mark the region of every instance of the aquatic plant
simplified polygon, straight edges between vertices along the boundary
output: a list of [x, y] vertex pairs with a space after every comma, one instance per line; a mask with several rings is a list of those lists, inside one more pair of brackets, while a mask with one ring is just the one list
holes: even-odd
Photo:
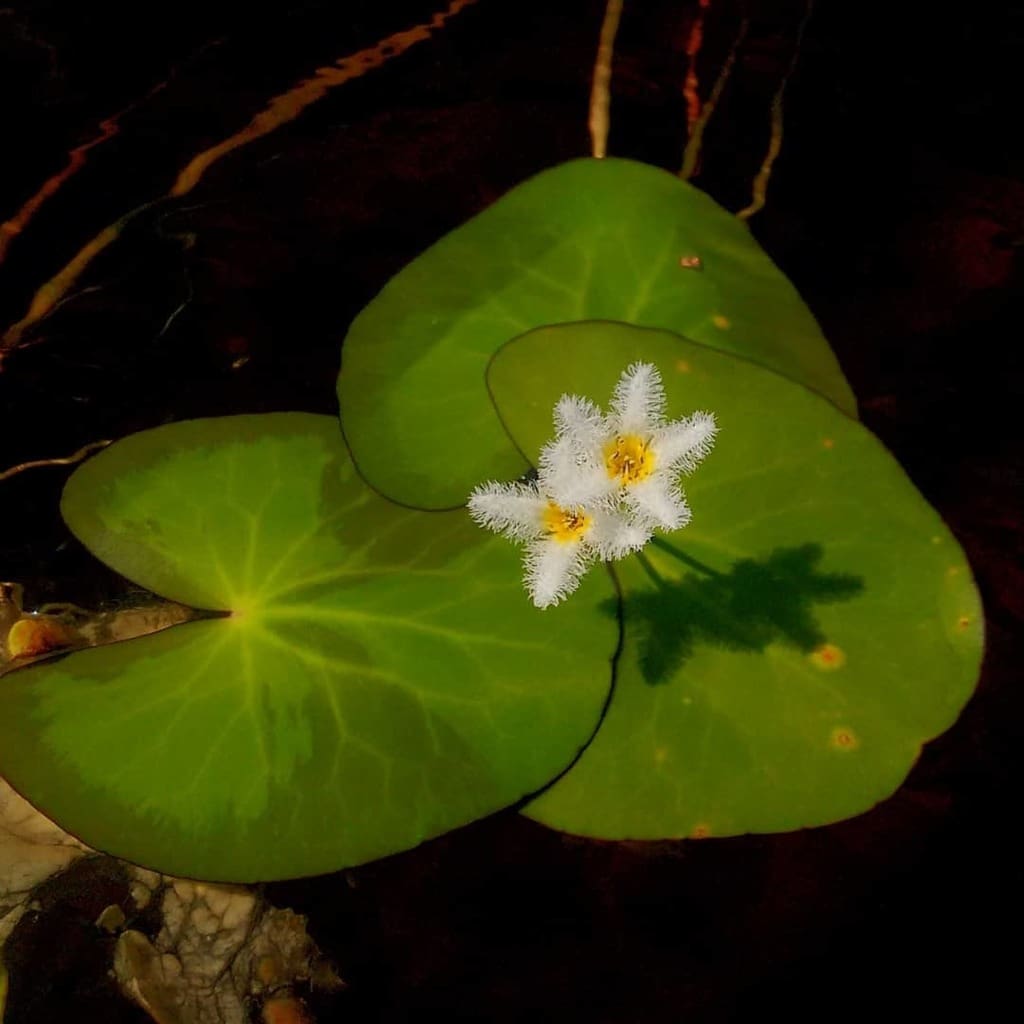
[[[355, 320], [344, 343], [339, 388], [341, 419], [294, 413], [198, 420], [155, 428], [121, 440], [79, 467], [66, 485], [61, 508], [71, 530], [102, 561], [153, 592], [212, 614], [141, 639], [77, 652], [8, 674], [0, 689], [0, 772], [47, 814], [94, 847], [178, 875], [248, 881], [323, 872], [393, 853], [510, 804], [553, 828], [611, 839], [724, 835], [818, 825], [864, 811], [898, 787], [926, 741], [950, 726], [975, 684], [984, 634], [979, 600], [961, 549], [885, 448], [855, 419], [851, 392], [809, 311], [742, 224], [695, 189], [656, 169], [621, 160], [579, 160], [526, 182], [405, 268]], [[712, 409], [722, 430], [712, 458], [686, 484], [692, 524], [586, 576], [572, 599], [540, 612], [523, 599], [516, 550], [475, 526], [463, 503], [484, 480], [515, 481], [550, 463], [550, 416], [562, 396], [610, 395], [623, 368], [638, 362], [660, 368], [669, 420]]]

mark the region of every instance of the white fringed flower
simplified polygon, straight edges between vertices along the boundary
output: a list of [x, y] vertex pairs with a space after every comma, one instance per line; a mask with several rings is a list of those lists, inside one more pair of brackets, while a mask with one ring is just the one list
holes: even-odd
[[650, 537], [650, 531], [604, 509], [560, 506], [542, 491], [543, 477], [536, 483], [488, 483], [475, 488], [468, 501], [469, 514], [478, 524], [526, 545], [524, 583], [534, 604], [540, 609], [557, 604], [576, 589], [582, 577], [594, 561], [618, 559], [643, 547]]
[[678, 477], [693, 470], [712, 447], [717, 430], [713, 414], [703, 412], [669, 423], [664, 418], [665, 398], [660, 375], [652, 364], [636, 363], [627, 368], [616, 385], [608, 416], [587, 399], [564, 394], [554, 411], [555, 438], [541, 449], [536, 483], [488, 483], [475, 488], [467, 503], [472, 518], [479, 524], [525, 545], [525, 585], [536, 607], [555, 605], [575, 590], [587, 569], [595, 560], [615, 560], [644, 547], [655, 529], [675, 530], [689, 523], [691, 512], [679, 487]]
[[652, 364], [634, 363], [623, 373], [614, 390], [610, 414], [604, 417], [590, 401], [573, 396], [563, 396], [555, 410], [556, 437], [541, 452], [540, 467], [548, 482], [550, 495], [559, 505], [603, 508], [626, 516], [632, 524], [643, 529], [675, 530], [687, 524], [692, 515], [679, 486], [679, 474], [692, 472], [712, 448], [717, 430], [714, 415], [703, 411], [673, 422], [664, 421], [665, 396], [660, 374]]

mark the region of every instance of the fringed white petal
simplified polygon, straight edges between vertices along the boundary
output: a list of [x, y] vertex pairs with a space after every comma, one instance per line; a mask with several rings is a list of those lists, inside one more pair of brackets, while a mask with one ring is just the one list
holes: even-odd
[[712, 449], [717, 432], [714, 414], [700, 411], [687, 418], [669, 423], [654, 433], [651, 445], [657, 459], [658, 469], [689, 473], [693, 471]]
[[601, 502], [615, 491], [617, 485], [614, 479], [609, 477], [603, 459], [604, 429], [589, 420], [578, 430], [564, 432], [543, 447], [538, 460], [538, 486], [541, 492], [549, 496], [562, 507], [581, 507]]
[[550, 538], [542, 538], [531, 542], [526, 549], [524, 583], [533, 602], [539, 608], [544, 608], [557, 604], [575, 590], [593, 558], [593, 551], [579, 542], [563, 543]]
[[525, 541], [537, 537], [543, 530], [543, 513], [547, 506], [547, 499], [540, 494], [536, 486], [519, 482], [507, 483], [490, 482], [476, 487], [468, 499], [468, 511], [477, 524], [502, 534], [512, 540]]
[[688, 524], [691, 518], [691, 511], [672, 474], [656, 472], [644, 480], [630, 487], [624, 496], [624, 501], [632, 511], [634, 522], [641, 526], [656, 527], [669, 531], [678, 529]]
[[556, 503], [565, 508], [576, 508], [600, 503], [614, 493], [617, 488], [617, 482], [609, 476], [603, 464], [574, 449], [567, 439], [549, 443], [542, 451], [539, 462], [538, 485], [542, 492], [550, 496]]
[[560, 504], [564, 503], [559, 496], [568, 488], [573, 487], [578, 473], [578, 452], [569, 438], [560, 437], [546, 443], [541, 450], [538, 459], [538, 487], [541, 492], [551, 497]]
[[623, 515], [621, 511], [612, 511], [596, 510], [592, 513], [593, 523], [585, 538], [587, 544], [593, 548], [597, 556], [603, 560], [617, 560], [643, 548], [650, 539], [652, 534], [651, 528], [645, 523], [632, 521]]
[[554, 412], [554, 423], [556, 439], [569, 438], [576, 445], [582, 448], [589, 448], [600, 445], [606, 430], [605, 420], [599, 408], [592, 402], [582, 397], [565, 394], [557, 403]]
[[642, 434], [651, 433], [661, 425], [664, 415], [665, 397], [660, 374], [653, 364], [637, 362], [629, 366], [623, 373], [615, 387], [611, 403], [612, 414], [610, 418], [614, 431], [624, 434]]

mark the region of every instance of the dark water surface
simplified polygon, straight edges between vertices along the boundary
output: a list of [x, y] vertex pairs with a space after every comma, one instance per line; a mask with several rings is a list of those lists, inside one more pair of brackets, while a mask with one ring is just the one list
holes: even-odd
[[[808, 22], [783, 101], [784, 141], [753, 231], [798, 287], [836, 349], [868, 425], [888, 445], [968, 550], [986, 605], [990, 637], [982, 685], [957, 725], [929, 746], [901, 791], [870, 813], [832, 827], [784, 835], [662, 844], [599, 844], [558, 835], [507, 812], [388, 860], [331, 877], [268, 886], [269, 899], [309, 915], [310, 929], [350, 987], [317, 1008], [322, 1020], [400, 1023], [432, 1009], [449, 1021], [717, 1022], [777, 1014], [789, 1020], [859, 1020], [870, 1014], [985, 1018], [1010, 990], [1018, 953], [996, 937], [1020, 921], [1023, 867], [1010, 836], [1021, 802], [1024, 490], [1022, 483], [1024, 155], [1019, 116], [1024, 4], [981, 1], [942, 14], [926, 3], [819, 3]], [[77, 147], [108, 133], [0, 252], [0, 329], [11, 341], [0, 370], [0, 466], [69, 453], [88, 442], [191, 416], [293, 409], [333, 413], [340, 341], [351, 318], [412, 256], [531, 173], [589, 151], [585, 111], [603, 2], [478, 0], [428, 40], [333, 90], [264, 137], [228, 152], [178, 197], [166, 198], [190, 160], [241, 130], [268, 102], [320, 68], [429, 18], [443, 3], [305, 0], [271, 12], [209, 0], [165, 5], [37, 0], [0, 8], [0, 219], [13, 218]], [[704, 98], [746, 14], [749, 28], [706, 134], [698, 184], [731, 210], [745, 207], [768, 144], [771, 103], [792, 61], [805, 3], [710, 1], [696, 69]], [[678, 170], [686, 140], [685, 57], [698, 0], [626, 0], [613, 75], [610, 152]], [[24, 581], [31, 604], [60, 600], [91, 606], [124, 593], [126, 584], [93, 562], [62, 527], [56, 502], [68, 471], [44, 467], [1, 484], [0, 578]], [[31, 996], [12, 989], [8, 1023], [143, 1019], [98, 982], [98, 966], [46, 954], [62, 937], [24, 934], [36, 978]], [[118, 237], [94, 256], [47, 317], [19, 329], [35, 293], [110, 225]]]

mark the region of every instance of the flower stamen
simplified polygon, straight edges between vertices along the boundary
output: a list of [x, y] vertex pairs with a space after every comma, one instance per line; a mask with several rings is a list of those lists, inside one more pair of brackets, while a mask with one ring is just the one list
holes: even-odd
[[553, 501], [549, 501], [543, 513], [544, 528], [546, 535], [563, 544], [579, 541], [589, 530], [592, 525], [592, 517], [588, 515], [581, 509], [576, 508], [568, 509], [563, 508]]
[[649, 476], [654, 469], [656, 459], [649, 440], [636, 434], [614, 436], [605, 446], [603, 451], [608, 477], [618, 480], [620, 484], [626, 486], [637, 483]]

